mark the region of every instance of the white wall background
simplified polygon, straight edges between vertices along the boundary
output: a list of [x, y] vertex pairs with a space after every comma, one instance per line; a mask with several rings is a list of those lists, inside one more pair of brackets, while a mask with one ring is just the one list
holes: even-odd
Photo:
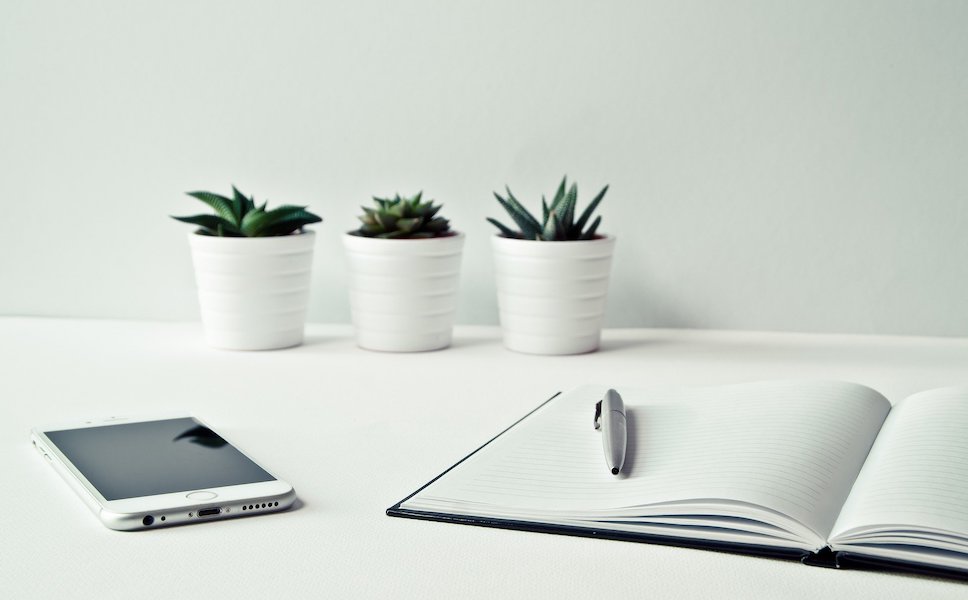
[[0, 314], [169, 319], [198, 318], [185, 227], [166, 216], [199, 212], [186, 190], [228, 191], [230, 183], [272, 202], [305, 203], [321, 215], [310, 320], [348, 321], [341, 233], [353, 227], [358, 207], [372, 195], [425, 190], [467, 236], [459, 322], [497, 322], [487, 216], [499, 216], [491, 191], [509, 183], [518, 196], [535, 202], [566, 173], [578, 181], [585, 201], [607, 182], [613, 186], [602, 206], [603, 228], [619, 237], [608, 317], [610, 326], [661, 326], [966, 335], [968, 325], [968, 3], [959, 1], [571, 1], [247, 2], [233, 1], [97, 2], [4, 0], [0, 5]]

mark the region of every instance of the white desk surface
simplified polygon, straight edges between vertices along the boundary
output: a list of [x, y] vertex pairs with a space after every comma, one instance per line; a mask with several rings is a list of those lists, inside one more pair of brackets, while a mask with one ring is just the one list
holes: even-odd
[[[873, 386], [894, 401], [919, 390], [968, 382], [968, 339], [657, 330], [606, 330], [601, 351], [583, 356], [541, 357], [506, 352], [496, 327], [457, 327], [451, 349], [417, 354], [373, 353], [356, 348], [347, 325], [309, 325], [304, 347], [261, 353], [217, 351], [203, 345], [199, 324], [17, 318], [0, 321], [0, 437], [5, 465], [0, 522], [0, 589], [4, 598], [467, 598], [844, 598], [967, 598], [968, 584], [908, 575], [813, 568], [790, 562], [670, 547], [443, 524], [386, 517], [384, 511], [560, 389], [590, 382], [632, 387], [656, 383], [715, 384], [773, 378], [847, 379]], [[134, 533], [107, 530], [28, 444], [30, 426], [94, 416], [149, 413], [181, 408], [199, 415], [296, 488], [303, 506], [287, 513]]]

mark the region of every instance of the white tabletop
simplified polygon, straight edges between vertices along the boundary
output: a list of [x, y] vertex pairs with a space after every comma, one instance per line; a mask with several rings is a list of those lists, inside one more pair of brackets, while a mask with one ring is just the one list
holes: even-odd
[[[453, 347], [433, 353], [389, 354], [358, 350], [346, 325], [309, 325], [304, 347], [261, 353], [216, 351], [203, 345], [199, 324], [0, 318], [0, 435], [5, 461], [4, 510], [0, 510], [0, 588], [5, 598], [126, 598], [391, 597], [395, 598], [514, 597], [839, 598], [968, 598], [967, 584], [915, 576], [812, 568], [791, 562], [671, 547], [462, 526], [386, 517], [387, 509], [557, 391], [588, 383], [639, 386], [655, 383], [712, 384], [775, 378], [846, 379], [873, 386], [894, 401], [919, 390], [968, 382], [968, 339], [954, 339], [660, 330], [606, 330], [601, 351], [583, 356], [545, 357], [514, 354], [501, 347], [498, 328], [458, 326]], [[154, 413], [183, 408], [204, 419], [297, 489], [302, 506], [287, 513], [134, 533], [107, 530], [29, 446], [30, 426], [106, 415]]]

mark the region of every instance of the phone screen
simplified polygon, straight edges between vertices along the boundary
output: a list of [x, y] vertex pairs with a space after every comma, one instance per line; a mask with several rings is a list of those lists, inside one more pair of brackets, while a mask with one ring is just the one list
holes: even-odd
[[114, 500], [276, 480], [272, 476], [244, 455], [213, 431], [192, 418], [173, 419], [44, 432], [48, 438], [107, 500]]

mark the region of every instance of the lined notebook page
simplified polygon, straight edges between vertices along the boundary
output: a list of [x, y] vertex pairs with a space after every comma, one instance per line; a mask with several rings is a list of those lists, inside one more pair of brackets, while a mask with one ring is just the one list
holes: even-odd
[[727, 386], [650, 391], [622, 389], [629, 423], [629, 445], [624, 473], [616, 478], [606, 470], [600, 433], [593, 429], [594, 403], [601, 398], [606, 388], [586, 386], [558, 397], [403, 504], [404, 508], [451, 510], [472, 506], [491, 513], [571, 518], [664, 514], [660, 511], [632, 507], [687, 501], [721, 508], [708, 514], [728, 514], [730, 502], [756, 504], [786, 515], [826, 537], [890, 407], [885, 398], [869, 388], [844, 382], [795, 382], [767, 382]]
[[852, 491], [834, 531], [834, 536], [847, 533], [853, 528], [876, 525], [933, 528], [950, 531], [968, 537], [968, 388], [945, 388], [916, 394], [898, 403], [891, 412]]

